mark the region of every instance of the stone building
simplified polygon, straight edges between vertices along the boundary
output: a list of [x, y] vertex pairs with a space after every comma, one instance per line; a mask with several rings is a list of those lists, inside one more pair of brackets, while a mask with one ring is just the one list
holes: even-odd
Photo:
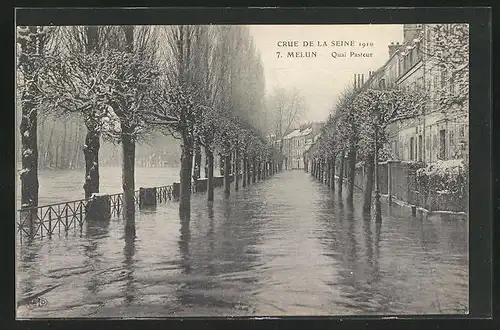
[[389, 59], [381, 68], [370, 74], [366, 82], [355, 78], [355, 86], [361, 89], [372, 88], [380, 89], [401, 88], [410, 91], [425, 91], [429, 97], [423, 110], [423, 115], [418, 118], [392, 124], [389, 128], [390, 136], [389, 148], [392, 153], [392, 158], [404, 161], [420, 161], [426, 163], [433, 163], [439, 160], [459, 159], [466, 157], [468, 142], [468, 106], [458, 111], [452, 107], [444, 109], [440, 106], [438, 98], [438, 91], [449, 90], [450, 97], [457, 96], [458, 90], [452, 76], [441, 67], [429, 50], [432, 50], [432, 43], [436, 41], [432, 36], [433, 30], [430, 24], [404, 24], [404, 38], [402, 43], [390, 43], [389, 48]]
[[312, 123], [307, 123], [302, 125], [298, 128], [293, 130], [284, 137], [283, 140], [284, 166], [285, 169], [304, 169], [304, 153], [313, 142], [314, 136], [318, 134], [319, 130], [323, 126], [324, 122], [314, 122]]

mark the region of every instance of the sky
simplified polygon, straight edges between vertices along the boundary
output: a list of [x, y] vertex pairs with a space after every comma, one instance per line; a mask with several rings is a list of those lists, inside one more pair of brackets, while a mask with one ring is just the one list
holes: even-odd
[[[308, 110], [302, 117], [300, 122], [325, 120], [340, 94], [348, 85], [353, 86], [354, 74], [364, 74], [366, 82], [369, 71], [375, 71], [388, 60], [388, 45], [392, 42], [403, 42], [403, 25], [251, 25], [250, 30], [257, 48], [261, 54], [265, 72], [266, 84], [266, 91], [271, 94], [275, 87], [280, 87], [288, 89], [295, 87], [300, 90], [308, 105]], [[305, 52], [316, 52], [316, 57], [295, 57], [301, 52], [306, 56]], [[312, 41], [314, 46], [304, 47], [304, 41]], [[361, 57], [351, 57], [351, 52], [354, 52]], [[294, 52], [294, 57], [288, 57], [288, 52]], [[336, 58], [332, 57], [332, 52], [338, 53]], [[346, 53], [346, 57], [339, 57], [340, 53]], [[283, 42], [291, 46], [282, 46]], [[337, 45], [330, 45], [333, 40]], [[325, 41], [328, 45], [322, 46]], [[363, 48], [361, 43], [366, 44]]]

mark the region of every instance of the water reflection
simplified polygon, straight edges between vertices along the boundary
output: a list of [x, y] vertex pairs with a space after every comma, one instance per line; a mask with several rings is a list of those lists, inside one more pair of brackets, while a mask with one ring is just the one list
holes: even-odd
[[191, 272], [190, 256], [189, 249], [189, 245], [191, 236], [190, 229], [190, 213], [184, 211], [180, 213], [180, 232], [178, 246], [179, 244], [179, 250], [181, 258], [181, 265], [183, 274], [189, 275]]
[[124, 279], [125, 282], [123, 295], [124, 295], [126, 304], [132, 304], [136, 299], [137, 290], [136, 285], [134, 278], [134, 258], [136, 250], [135, 244], [136, 242], [136, 237], [131, 235], [125, 235], [124, 239], [125, 243], [123, 250], [124, 261], [123, 262], [123, 266], [125, 274]]
[[374, 246], [373, 263], [373, 267], [374, 271], [373, 273], [374, 281], [377, 283], [381, 280], [380, 265], [379, 266], [380, 252], [381, 232], [382, 226], [382, 222], [380, 221], [376, 221], [375, 224], [375, 235]]
[[41, 244], [33, 239], [27, 239], [23, 240], [23, 244], [19, 245], [21, 259], [19, 263], [20, 267], [17, 274], [19, 286], [22, 288], [20, 293], [17, 296], [18, 307], [26, 304], [29, 302], [24, 299], [34, 293], [36, 286], [36, 281], [40, 273], [39, 265], [36, 260], [39, 260], [39, 255]]
[[85, 283], [85, 287], [90, 294], [90, 298], [94, 297], [100, 290], [100, 285], [101, 277], [99, 273], [103, 265], [102, 259], [104, 250], [100, 248], [103, 238], [107, 237], [109, 228], [110, 221], [105, 219], [87, 219], [87, 223], [84, 237], [86, 241], [86, 243], [83, 248], [83, 253], [85, 257], [84, 266], [88, 275]]
[[208, 230], [206, 235], [206, 239], [208, 247], [207, 253], [209, 257], [209, 261], [207, 267], [209, 277], [215, 275], [215, 265], [213, 261], [215, 256], [214, 255], [214, 242], [215, 238], [214, 236], [215, 232], [214, 217], [214, 207], [213, 202], [207, 202], [208, 225]]
[[[89, 223], [82, 238], [52, 240], [48, 250], [38, 251], [45, 243], [21, 246], [18, 269], [20, 295], [43, 290], [46, 275], [40, 270], [54, 268], [54, 262], [47, 254], [58, 255], [56, 268], [83, 267], [85, 273], [69, 271], [58, 272], [61, 287], [52, 293], [58, 300], [57, 310], [38, 310], [40, 316], [67, 316], [65, 310], [77, 305], [86, 312], [78, 315], [127, 316], [184, 316], [386, 314], [460, 312], [466, 310], [468, 296], [467, 223], [455, 219], [429, 218], [411, 218], [411, 212], [395, 207], [383, 210], [383, 222], [378, 222], [361, 212], [361, 195], [355, 194], [352, 206], [323, 185], [296, 171], [283, 173], [240, 190], [225, 198], [222, 189], [216, 190], [214, 202], [207, 202], [204, 194], [193, 194], [190, 213], [181, 213], [176, 203], [161, 204], [154, 210], [141, 210], [137, 215], [137, 238], [123, 233], [123, 221]], [[72, 297], [68, 298], [63, 292], [72, 292]]]

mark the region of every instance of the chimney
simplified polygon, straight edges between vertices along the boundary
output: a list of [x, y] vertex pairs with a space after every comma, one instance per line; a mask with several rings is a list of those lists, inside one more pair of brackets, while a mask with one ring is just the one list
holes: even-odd
[[395, 42], [390, 42], [392, 43], [388, 46], [389, 50], [389, 57], [390, 57], [396, 52], [399, 47], [400, 47], [399, 42], [395, 44], [393, 43]]

